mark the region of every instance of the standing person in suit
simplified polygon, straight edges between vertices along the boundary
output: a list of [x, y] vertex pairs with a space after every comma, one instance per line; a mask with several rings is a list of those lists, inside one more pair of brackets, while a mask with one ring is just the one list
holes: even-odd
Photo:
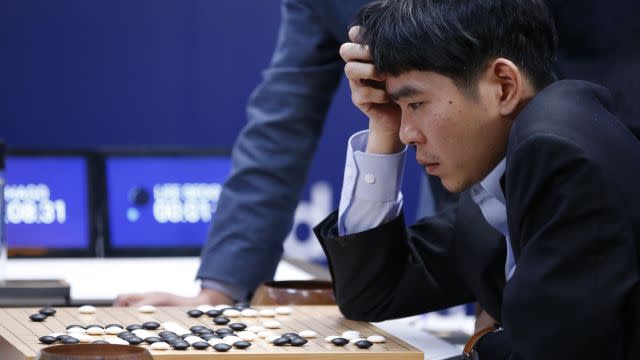
[[[479, 330], [465, 348], [465, 356], [482, 359], [637, 359], [640, 354], [640, 271], [638, 265], [640, 257], [640, 142], [613, 114], [611, 94], [604, 88], [584, 81], [556, 81], [553, 66], [557, 41], [552, 17], [542, 0], [468, 0], [464, 1], [392, 0], [376, 1], [362, 9], [350, 34], [352, 41], [340, 48], [355, 105], [369, 117], [369, 129], [350, 138], [340, 208], [314, 229], [329, 259], [338, 304], [344, 315], [355, 320], [377, 321], [416, 314], [477, 300], [493, 324]], [[416, 147], [416, 158], [428, 173], [439, 176], [447, 190], [462, 192], [458, 206], [408, 228], [404, 227], [400, 187], [407, 144]]]

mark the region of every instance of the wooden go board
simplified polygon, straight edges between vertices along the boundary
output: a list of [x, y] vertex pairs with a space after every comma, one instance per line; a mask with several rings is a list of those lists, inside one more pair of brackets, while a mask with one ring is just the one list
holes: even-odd
[[[147, 344], [137, 346], [146, 347], [157, 360], [204, 360], [213, 358], [246, 360], [255, 359], [299, 359], [304, 360], [327, 359], [396, 359], [400, 360], [423, 359], [424, 355], [420, 350], [368, 323], [346, 320], [340, 313], [336, 306], [293, 306], [293, 313], [289, 315], [278, 315], [273, 318], [259, 317], [255, 318], [241, 317], [232, 318], [232, 322], [240, 322], [250, 325], [262, 325], [262, 320], [275, 319], [282, 324], [281, 328], [272, 330], [279, 334], [312, 330], [318, 332], [318, 338], [309, 339], [307, 344], [301, 347], [286, 346], [280, 347], [268, 343], [263, 339], [254, 340], [251, 347], [242, 350], [233, 348], [227, 352], [217, 352], [210, 347], [205, 350], [151, 350]], [[31, 322], [28, 315], [38, 312], [38, 308], [12, 308], [0, 309], [0, 358], [4, 360], [30, 360], [35, 358], [40, 349], [49, 345], [40, 344], [38, 338], [53, 333], [65, 333], [66, 325], [77, 324], [87, 325], [94, 324], [104, 325], [114, 323], [126, 326], [150, 321], [161, 322], [175, 322], [187, 328], [198, 324], [214, 329], [224, 327], [213, 323], [211, 318], [205, 315], [199, 318], [191, 318], [185, 313], [192, 308], [182, 307], [158, 307], [155, 313], [149, 314], [140, 313], [137, 308], [98, 307], [96, 313], [88, 315], [80, 314], [77, 308], [57, 308], [57, 313], [42, 322]], [[357, 330], [365, 338], [371, 335], [383, 335], [386, 339], [386, 343], [377, 343], [367, 349], [361, 349], [352, 344], [341, 347], [326, 342], [324, 338], [330, 335], [339, 335], [348, 330]], [[96, 336], [96, 340], [108, 337], [116, 335]], [[157, 334], [160, 330], [150, 331]]]

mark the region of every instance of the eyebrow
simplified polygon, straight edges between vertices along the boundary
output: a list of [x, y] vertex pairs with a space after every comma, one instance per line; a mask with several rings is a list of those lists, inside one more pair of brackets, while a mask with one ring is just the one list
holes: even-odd
[[390, 93], [389, 96], [394, 102], [396, 102], [403, 98], [412, 96], [417, 95], [422, 93], [422, 91], [414, 87], [410, 86], [405, 86], [393, 93]]

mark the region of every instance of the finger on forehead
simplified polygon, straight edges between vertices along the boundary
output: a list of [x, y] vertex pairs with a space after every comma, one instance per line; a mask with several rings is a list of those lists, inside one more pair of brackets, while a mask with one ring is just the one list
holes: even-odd
[[350, 79], [370, 79], [378, 81], [385, 81], [385, 76], [377, 72], [373, 64], [353, 61], [350, 61], [345, 66], [345, 72]]
[[351, 41], [355, 43], [362, 43], [361, 36], [364, 29], [360, 26], [354, 26], [349, 29], [349, 30], [348, 34]]
[[369, 47], [354, 43], [345, 43], [340, 46], [339, 52], [341, 56], [345, 62], [354, 61], [362, 61], [369, 62], [372, 60], [369, 51]]

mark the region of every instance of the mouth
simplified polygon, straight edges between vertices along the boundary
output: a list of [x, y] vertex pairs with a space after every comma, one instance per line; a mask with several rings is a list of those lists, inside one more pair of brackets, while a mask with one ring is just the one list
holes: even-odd
[[438, 169], [440, 164], [438, 163], [428, 163], [424, 164], [425, 171], [430, 175], [435, 175]]

